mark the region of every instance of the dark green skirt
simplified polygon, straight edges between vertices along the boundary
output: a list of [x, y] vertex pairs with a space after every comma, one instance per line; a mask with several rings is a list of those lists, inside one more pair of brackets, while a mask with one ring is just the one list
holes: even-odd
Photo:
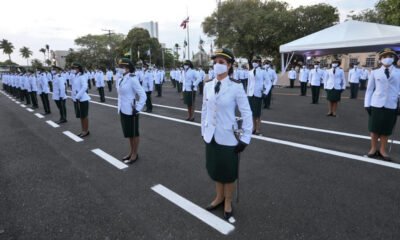
[[120, 112], [120, 119], [123, 132], [125, 138], [129, 138], [138, 137], [139, 135], [139, 115], [136, 115], [134, 118], [133, 115], [127, 115]]
[[369, 132], [371, 132], [379, 135], [390, 136], [392, 133], [397, 117], [397, 110], [395, 109], [379, 108], [372, 107], [371, 110], [371, 114], [369, 117], [368, 126]]
[[260, 97], [261, 98], [253, 96], [252, 97], [248, 97], [250, 107], [252, 112], [252, 116], [256, 118], [262, 117], [261, 116], [262, 98]]
[[214, 181], [222, 183], [230, 183], [234, 182], [237, 178], [238, 174], [238, 154], [234, 152], [235, 146], [226, 146], [217, 144], [213, 138], [211, 142], [206, 145], [206, 167], [209, 175]]
[[74, 107], [76, 118], [82, 118], [82, 119], [87, 117], [88, 116], [89, 102], [90, 101], [82, 101], [84, 102], [75, 101], [74, 103]]
[[194, 91], [185, 91], [184, 94], [184, 105], [185, 103], [188, 107], [192, 107], [195, 100], [195, 97], [196, 95]]
[[327, 100], [331, 102], [339, 102], [341, 100], [341, 96], [342, 90], [330, 89], [332, 90], [326, 90], [327, 92]]

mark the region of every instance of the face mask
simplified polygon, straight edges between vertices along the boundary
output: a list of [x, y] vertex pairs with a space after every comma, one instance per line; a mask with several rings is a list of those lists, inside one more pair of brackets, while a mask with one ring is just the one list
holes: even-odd
[[52, 70], [51, 73], [54, 74], [57, 72], [54, 70]]
[[257, 68], [259, 66], [258, 63], [254, 62], [252, 64], [253, 68]]
[[314, 65], [314, 68], [318, 68], [320, 66], [318, 65]]
[[214, 72], [218, 75], [220, 75], [226, 73], [228, 71], [227, 66], [227, 65], [216, 63], [214, 66]]
[[355, 65], [354, 64], [354, 68], [357, 68], [359, 66]]
[[186, 71], [189, 67], [188, 65], [184, 65], [183, 67]]
[[333, 68], [334, 66], [334, 68], [338, 66], [338, 64], [337, 63], [333, 63], [332, 66]]
[[121, 68], [117, 68], [117, 72], [120, 74], [124, 74], [125, 73], [125, 69]]
[[72, 75], [73, 74], [76, 74], [77, 72], [77, 70], [71, 70]]
[[391, 65], [392, 65], [394, 61], [394, 59], [390, 57], [385, 58], [381, 59], [381, 63], [384, 65], [388, 65], [386, 66]]

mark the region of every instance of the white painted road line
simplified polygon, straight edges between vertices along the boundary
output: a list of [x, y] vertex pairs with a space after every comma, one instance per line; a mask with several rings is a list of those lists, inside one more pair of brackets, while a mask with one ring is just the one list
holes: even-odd
[[117, 159], [105, 152], [100, 149], [92, 149], [94, 150], [90, 150], [94, 153], [117, 168], [121, 170], [128, 168], [128, 165], [124, 164], [124, 163]]
[[46, 123], [55, 128], [61, 127], [59, 125], [54, 122], [50, 120], [49, 120], [47, 121], [46, 122]]
[[42, 114], [38, 113], [36, 113], [35, 116], [37, 116], [39, 118], [44, 118], [44, 116]]
[[165, 198], [176, 205], [192, 215], [207, 224], [221, 233], [226, 235], [232, 232], [235, 228], [234, 226], [210, 213], [210, 212], [198, 206], [165, 187], [159, 184], [152, 187], [151, 189]]
[[30, 112], [34, 112], [34, 110], [30, 108], [26, 108], [26, 110]]
[[253, 134], [252, 138], [261, 140], [274, 143], [290, 146], [303, 149], [322, 153], [336, 156], [354, 160], [371, 163], [374, 164], [392, 168], [396, 169], [400, 169], [400, 164], [384, 161], [374, 159], [357, 155], [353, 154], [346, 153], [334, 150], [327, 149], [298, 143], [282, 140], [271, 138], [259, 136], [254, 136]]
[[76, 142], [80, 142], [84, 141], [84, 140], [76, 135], [69, 131], [64, 131], [63, 134], [67, 136]]
[[[350, 154], [338, 151], [302, 144], [297, 143], [283, 140], [252, 135], [252, 139], [257, 139], [263, 141], [275, 143], [303, 149], [322, 153], [350, 159], [365, 162], [396, 169], [400, 169], [400, 164], [387, 162], [368, 158], [353, 154]], [[181, 119], [178, 119], [150, 113], [141, 112], [140, 115], [146, 115], [162, 119], [168, 120], [185, 124], [190, 125], [202, 127], [200, 123], [186, 121]], [[89, 101], [96, 104], [110, 107], [117, 108], [117, 106], [112, 105], [98, 102], [94, 101]]]
[[21, 102], [17, 101], [16, 102], [17, 104], [21, 104]]
[[26, 108], [26, 105], [22, 104], [20, 106], [24, 108]]

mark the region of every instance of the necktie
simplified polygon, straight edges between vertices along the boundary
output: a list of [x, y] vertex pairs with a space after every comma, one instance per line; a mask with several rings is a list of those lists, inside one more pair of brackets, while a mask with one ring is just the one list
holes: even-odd
[[256, 68], [254, 68], [253, 73], [255, 77], [256, 75]]
[[335, 72], [336, 68], [333, 69], [333, 74], [335, 74]]
[[217, 81], [217, 83], [215, 87], [215, 94], [218, 94], [220, 90], [221, 81]]
[[388, 79], [389, 79], [390, 75], [389, 69], [387, 67], [384, 72]]

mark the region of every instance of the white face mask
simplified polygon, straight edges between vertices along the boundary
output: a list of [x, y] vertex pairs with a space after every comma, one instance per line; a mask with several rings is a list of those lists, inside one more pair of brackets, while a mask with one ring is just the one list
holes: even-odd
[[118, 68], [116, 69], [119, 74], [124, 74], [125, 73], [125, 69], [121, 68]]
[[319, 65], [314, 65], [315, 70], [316, 69], [319, 68]]
[[359, 65], [354, 65], [354, 68], [357, 68], [358, 66]]
[[188, 65], [187, 65], [185, 65], [183, 66], [186, 71], [189, 67]]
[[269, 68], [271, 66], [269, 64], [265, 64], [264, 67], [265, 68]]
[[227, 65], [223, 64], [216, 63], [214, 66], [214, 70], [215, 74], [220, 75], [226, 73], [228, 70]]
[[253, 68], [257, 68], [259, 66], [258, 63], [254, 62], [252, 64]]
[[393, 58], [389, 57], [381, 59], [381, 63], [384, 65], [388, 66], [393, 64], [394, 60]]
[[338, 64], [337, 63], [333, 63], [332, 66], [333, 68], [334, 66], [334, 68], [338, 66]]
[[77, 70], [71, 70], [72, 75], [73, 74], [76, 74], [77, 72]]

